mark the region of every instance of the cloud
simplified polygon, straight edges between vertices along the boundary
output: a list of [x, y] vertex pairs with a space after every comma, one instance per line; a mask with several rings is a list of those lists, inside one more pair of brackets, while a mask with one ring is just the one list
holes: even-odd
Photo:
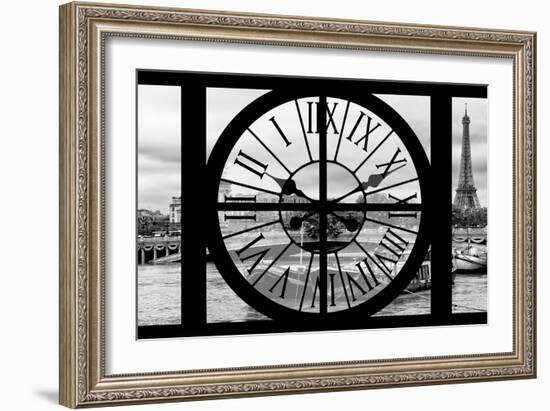
[[138, 148], [137, 166], [138, 170], [138, 207], [159, 210], [167, 214], [171, 196], [179, 196], [181, 188], [181, 122], [180, 118], [181, 108], [181, 87], [141, 85], [138, 88], [138, 138], [137, 142]]
[[412, 96], [390, 95], [376, 95], [397, 111], [401, 117], [405, 120], [414, 131], [424, 148], [429, 160], [430, 156], [430, 98], [425, 96]]
[[[140, 85], [138, 89], [138, 206], [167, 212], [171, 197], [179, 195], [181, 188], [181, 91], [179, 87], [167, 86], [146, 86]], [[452, 175], [453, 197], [459, 174], [462, 137], [462, 117], [464, 113], [464, 103], [468, 102], [468, 111], [471, 121], [470, 127], [472, 162], [475, 183], [481, 203], [486, 205], [487, 179], [487, 103], [485, 99], [453, 99], [452, 148]], [[248, 104], [267, 92], [267, 90], [221, 89], [209, 89], [207, 96], [208, 117], [207, 122], [207, 153], [209, 153], [229, 121]], [[406, 120], [418, 137], [430, 158], [430, 99], [424, 96], [378, 95], [382, 99], [396, 110]], [[287, 113], [281, 112], [281, 124], [295, 124], [286, 130], [295, 143], [288, 149], [280, 143], [280, 137], [269, 124], [262, 126], [260, 121], [252, 127], [273, 147], [275, 153], [284, 157], [286, 161], [298, 163], [304, 154], [304, 143], [292, 106]], [[351, 184], [347, 175], [336, 172], [332, 174], [330, 191], [336, 192], [341, 188]], [[316, 178], [303, 178], [304, 190], [316, 190]], [[253, 155], [266, 155], [265, 150], [257, 143], [247, 146]], [[380, 150], [378, 162], [390, 159], [394, 151]], [[346, 162], [354, 160], [355, 156], [343, 150], [339, 159]], [[313, 153], [318, 150], [313, 138], [308, 138]], [[364, 174], [368, 175], [374, 172], [365, 166]], [[403, 195], [412, 188], [402, 187]], [[292, 121], [285, 121], [286, 116], [292, 116]], [[257, 157], [262, 161], [268, 162], [267, 158]], [[230, 163], [235, 160], [230, 156]], [[262, 180], [261, 184], [269, 184]]]

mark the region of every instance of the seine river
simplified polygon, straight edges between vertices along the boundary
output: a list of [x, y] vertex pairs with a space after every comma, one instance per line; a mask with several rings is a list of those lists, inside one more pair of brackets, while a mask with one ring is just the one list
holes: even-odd
[[[181, 322], [180, 297], [180, 263], [161, 265], [138, 265], [138, 325], [176, 324]], [[209, 263], [207, 270], [207, 322], [245, 321], [267, 318], [243, 302], [225, 283], [213, 264]], [[453, 290], [453, 312], [474, 312], [485, 311], [487, 307], [487, 275], [481, 274], [456, 274]], [[376, 314], [377, 316], [394, 315], [428, 314], [430, 305], [430, 290], [413, 293], [407, 292], [401, 295], [388, 306]]]

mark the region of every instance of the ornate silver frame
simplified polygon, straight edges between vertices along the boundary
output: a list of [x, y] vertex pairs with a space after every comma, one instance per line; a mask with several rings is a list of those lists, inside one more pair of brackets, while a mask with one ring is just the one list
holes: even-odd
[[[97, 406], [158, 401], [181, 400], [371, 388], [523, 378], [534, 378], [536, 374], [535, 262], [536, 258], [535, 102], [536, 34], [525, 32], [371, 22], [179, 9], [156, 8], [84, 3], [70, 3], [60, 7], [60, 403], [69, 407]], [[104, 364], [104, 319], [103, 315], [104, 259], [103, 79], [104, 41], [109, 36], [125, 36], [149, 38], [196, 39], [211, 41], [395, 51], [412, 53], [493, 56], [513, 59], [514, 68], [514, 293], [514, 348], [512, 352], [477, 355], [316, 364], [190, 372], [152, 373], [136, 375], [106, 375]]]

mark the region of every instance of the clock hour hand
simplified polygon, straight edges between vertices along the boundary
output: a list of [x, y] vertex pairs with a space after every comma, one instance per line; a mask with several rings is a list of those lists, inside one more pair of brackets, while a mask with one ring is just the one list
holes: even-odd
[[283, 195], [291, 195], [293, 194], [301, 197], [313, 202], [302, 190], [298, 189], [294, 180], [292, 179], [285, 179], [276, 177], [266, 172], [265, 174], [275, 181], [279, 186]]
[[343, 223], [346, 229], [350, 232], [356, 231], [358, 229], [359, 225], [359, 224], [355, 218], [351, 217], [346, 217], [348, 218], [339, 215], [333, 212], [330, 213]]
[[296, 230], [301, 228], [303, 222], [313, 215], [316, 212], [308, 212], [299, 217], [298, 216], [294, 216], [290, 219], [289, 224], [292, 229]]

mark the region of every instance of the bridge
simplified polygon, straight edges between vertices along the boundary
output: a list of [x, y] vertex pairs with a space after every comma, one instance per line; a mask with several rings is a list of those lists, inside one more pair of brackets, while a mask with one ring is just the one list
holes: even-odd
[[138, 238], [137, 245], [137, 260], [138, 264], [154, 263], [158, 264], [181, 261], [181, 237], [177, 236], [171, 237], [165, 236], [163, 237], [146, 237]]
[[[182, 244], [180, 236], [166, 237], [144, 237], [138, 238], [137, 245], [137, 260], [138, 264], [162, 264], [180, 262], [182, 257], [181, 256]], [[264, 238], [260, 245], [254, 246], [249, 248], [249, 253], [254, 253], [259, 250], [264, 250], [266, 246], [271, 248], [271, 252], [278, 252], [290, 242], [285, 234], [278, 232], [263, 232]], [[236, 238], [230, 238], [225, 241], [226, 247], [230, 250], [237, 250], [241, 248], [256, 237], [258, 233], [248, 233]], [[365, 245], [374, 241], [369, 237], [369, 232], [376, 232], [376, 230], [366, 230], [363, 234], [363, 238], [358, 237], [359, 241]], [[378, 242], [382, 233], [378, 233], [372, 237]], [[206, 248], [205, 253], [209, 259], [209, 253]]]
[[[144, 237], [138, 238], [137, 245], [137, 260], [138, 264], [161, 264], [181, 262], [181, 237], [177, 236], [171, 237], [165, 236], [163, 237]], [[263, 249], [267, 246], [274, 247], [282, 247], [288, 243], [288, 238], [283, 235], [266, 235], [265, 239], [262, 243], [261, 247], [251, 247], [249, 252], [254, 252], [259, 248]], [[231, 239], [225, 242], [230, 250], [236, 250], [242, 248], [242, 239], [238, 240]], [[251, 234], [250, 239], [253, 239], [255, 234]], [[208, 259], [208, 250], [205, 250]]]
[[458, 243], [471, 241], [480, 244], [486, 244], [487, 240], [487, 227], [470, 227], [468, 228], [453, 228], [452, 233], [453, 241]]

